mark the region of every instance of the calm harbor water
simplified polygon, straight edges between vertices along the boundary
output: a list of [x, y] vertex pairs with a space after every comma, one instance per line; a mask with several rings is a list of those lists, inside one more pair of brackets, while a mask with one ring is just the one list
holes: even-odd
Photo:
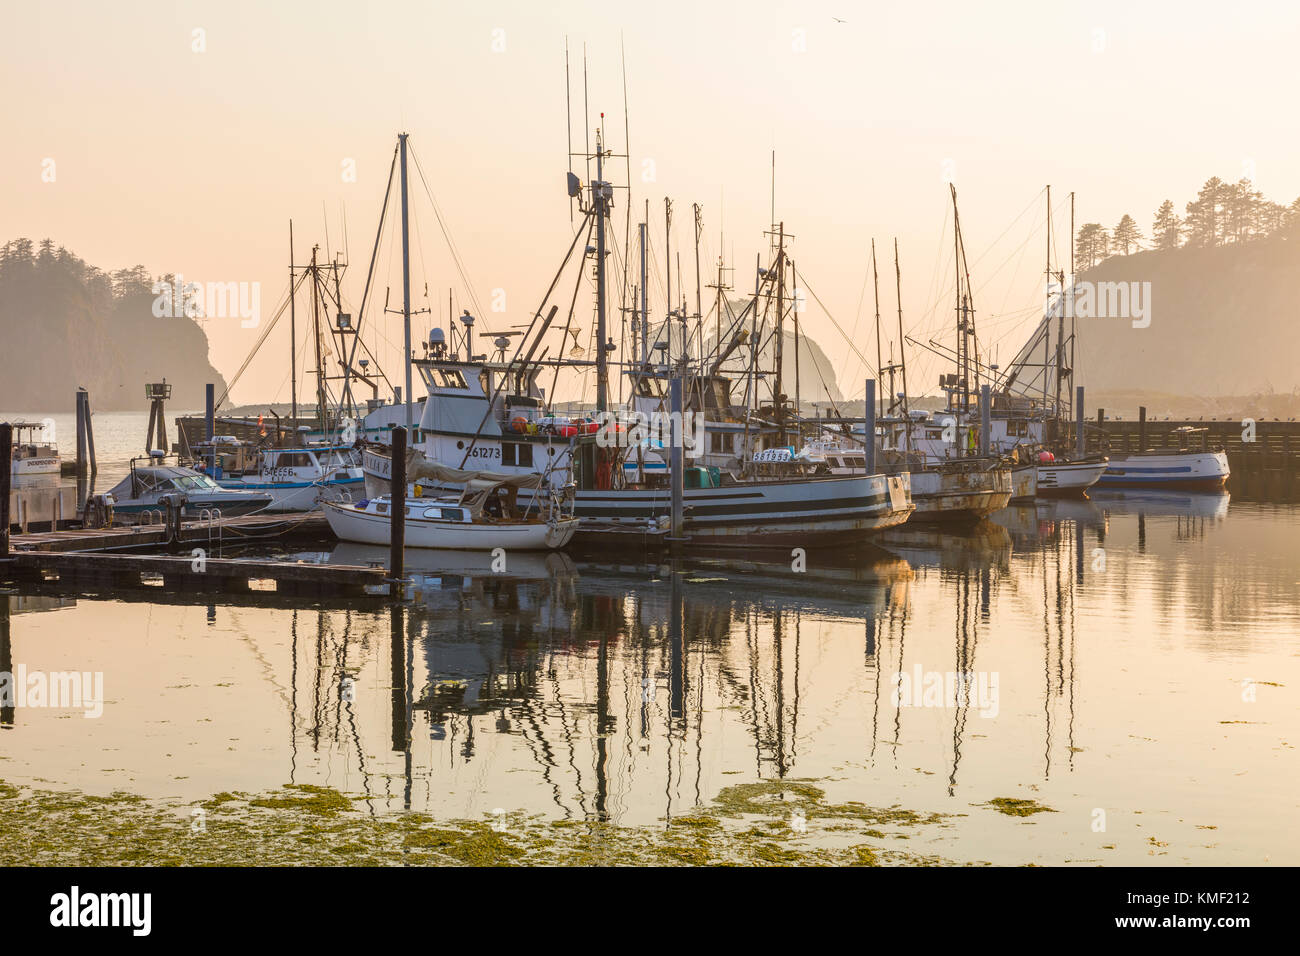
[[[1300, 507], [1236, 502], [1225, 496], [1098, 493], [1091, 501], [1045, 502], [1008, 510], [972, 534], [946, 535], [905, 529], [856, 554], [808, 549], [802, 572], [788, 553], [649, 564], [641, 556], [514, 556], [495, 574], [487, 557], [410, 552], [420, 588], [395, 629], [390, 609], [207, 605], [198, 597], [160, 595], [158, 600], [12, 595], [7, 667], [103, 672], [105, 704], [97, 719], [66, 710], [22, 707], [0, 713], [0, 779], [54, 790], [127, 791], [158, 801], [198, 801], [220, 791], [259, 792], [290, 783], [324, 785], [365, 798], [357, 805], [378, 816], [415, 809], [442, 818], [489, 818], [498, 811], [656, 827], [746, 781], [813, 780], [834, 800], [953, 815], [913, 838], [909, 850], [957, 862], [1119, 864], [1299, 864], [1295, 688], [1300, 685]], [[382, 559], [382, 549], [331, 543], [293, 558], [358, 563]], [[1010, 817], [987, 805], [1000, 798], [1035, 801], [1055, 812]], [[806, 839], [833, 841], [835, 828], [809, 818]], [[970, 675], [971, 694], [950, 693], [959, 674]]]

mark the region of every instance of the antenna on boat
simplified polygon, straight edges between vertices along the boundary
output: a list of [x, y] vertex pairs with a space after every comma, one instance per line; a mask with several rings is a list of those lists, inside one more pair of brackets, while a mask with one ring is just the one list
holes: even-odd
[[[566, 34], [565, 41], [565, 71], [566, 93], [566, 141], [567, 147], [566, 162], [569, 178], [573, 179], [572, 166], [571, 104], [571, 88], [569, 72], [569, 61], [568, 38]], [[574, 191], [570, 188], [570, 219], [572, 225], [574, 212], [573, 205]]]
[[296, 383], [296, 320], [294, 302], [296, 297], [295, 282], [293, 223], [290, 218], [289, 225], [290, 262], [289, 270], [290, 276], [290, 318], [291, 388], [291, 416], [296, 422], [298, 414]]

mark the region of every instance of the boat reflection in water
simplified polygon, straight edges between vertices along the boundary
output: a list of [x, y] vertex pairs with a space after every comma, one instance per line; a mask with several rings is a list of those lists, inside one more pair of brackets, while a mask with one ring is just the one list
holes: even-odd
[[[413, 809], [443, 820], [508, 815], [657, 827], [742, 786], [801, 780], [825, 791], [827, 803], [952, 814], [907, 845], [949, 860], [1007, 862], [1150, 864], [1153, 834], [1174, 862], [1228, 864], [1299, 858], [1292, 791], [1268, 783], [1297, 728], [1286, 687], [1300, 681], [1295, 565], [1300, 558], [1300, 512], [1236, 501], [1223, 521], [1224, 498], [1125, 494], [1013, 507], [965, 532], [896, 533], [861, 551], [794, 547], [764, 554], [689, 554], [673, 562], [625, 552], [609, 555], [408, 551], [411, 590], [403, 604], [322, 605], [256, 595], [160, 594], [152, 601], [84, 596], [53, 614], [0, 614], [0, 669], [104, 671], [110, 698], [101, 720], [72, 722], [45, 708], [0, 710], [7, 747], [5, 780], [88, 790], [119, 788], [159, 799], [274, 790], [286, 783], [335, 787], [376, 817]], [[387, 548], [342, 544], [297, 559], [387, 565]], [[987, 806], [998, 798], [1032, 799], [1058, 812], [1022, 821]], [[806, 840], [827, 846], [844, 835], [809, 813]], [[120, 633], [149, 633], [149, 641], [104, 640], [105, 619]], [[1111, 808], [1106, 832], [1088, 826], [1096, 807]], [[1241, 680], [1258, 678], [1256, 700], [1242, 703]], [[973, 688], [974, 696], [946, 696], [955, 680]], [[934, 677], [945, 694], [917, 695]]]

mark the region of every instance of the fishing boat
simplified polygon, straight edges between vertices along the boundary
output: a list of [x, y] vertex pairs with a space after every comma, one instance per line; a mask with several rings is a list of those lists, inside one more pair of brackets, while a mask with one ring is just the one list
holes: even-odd
[[[878, 352], [882, 390], [887, 416], [879, 422], [880, 434], [870, 437], [879, 444], [884, 468], [892, 472], [908, 472], [916, 510], [911, 520], [917, 523], [975, 523], [1005, 508], [1014, 494], [1010, 461], [988, 451], [972, 423], [972, 392], [979, 388], [975, 313], [961, 238], [955, 189], [952, 196], [958, 255], [956, 259], [957, 373], [941, 375], [940, 384], [946, 394], [945, 412], [935, 414], [908, 406], [905, 337], [903, 332], [901, 298], [901, 269], [895, 242], [895, 265], [900, 357], [895, 364], [891, 343], [889, 364]], [[872, 285], [878, 288], [874, 241], [872, 247]], [[876, 309], [878, 351], [880, 318], [878, 291]], [[888, 394], [884, 394], [884, 376], [888, 376]], [[902, 389], [896, 392], [896, 374], [901, 381]]]
[[1050, 452], [1043, 452], [1039, 460], [1033, 463], [1036, 485], [1035, 495], [1042, 497], [1066, 497], [1083, 495], [1099, 481], [1108, 468], [1109, 460], [1106, 456], [1093, 456], [1059, 460]]
[[270, 494], [225, 489], [209, 476], [178, 464], [168, 465], [163, 451], [154, 451], [149, 456], [131, 459], [129, 474], [107, 493], [114, 514], [139, 517], [152, 513], [160, 515], [166, 511], [165, 496], [180, 496], [184, 502], [182, 512], [186, 518], [229, 517], [245, 515], [265, 510], [273, 502]]
[[[406, 500], [404, 518], [404, 543], [409, 547], [480, 551], [503, 550], [535, 551], [558, 549], [570, 543], [579, 523], [561, 498], [546, 493], [541, 476], [508, 476], [472, 472], [460, 494], [425, 497], [423, 484], [416, 480], [413, 496]], [[321, 502], [332, 531], [342, 540], [374, 545], [390, 544], [392, 535], [393, 503], [391, 494], [354, 502]], [[533, 499], [520, 507], [518, 490], [533, 489]]]
[[210, 442], [201, 442], [194, 446], [197, 459], [194, 470], [210, 475], [222, 488], [268, 494], [272, 499], [266, 510], [270, 512], [300, 512], [314, 510], [320, 501], [352, 500], [363, 496], [365, 484], [357, 450], [351, 446], [334, 444], [314, 444], [295, 447], [261, 447], [237, 440], [232, 436], [217, 436]]
[[[1048, 284], [1042, 320], [1006, 369], [984, 363], [959, 344], [955, 357], [966, 359], [977, 378], [983, 376], [991, 388], [987, 443], [991, 453], [1012, 459], [1013, 500], [1020, 501], [1035, 497], [1082, 497], [1100, 478], [1108, 466], [1105, 454], [1086, 454], [1080, 408], [1074, 408], [1074, 358], [1077, 336], [1071, 293], [1066, 287], [1064, 268], [1053, 269], [1050, 241], [1045, 273]], [[1046, 188], [1048, 235], [1052, 231], [1051, 186]], [[933, 342], [929, 349], [941, 355], [948, 354]]]
[[1208, 429], [1191, 426], [1183, 426], [1172, 431], [1179, 444], [1179, 450], [1159, 449], [1112, 455], [1105, 471], [1098, 482], [1099, 487], [1150, 488], [1189, 491], [1223, 491], [1231, 474], [1226, 453], [1221, 449], [1209, 449], [1208, 444]]
[[[758, 399], [752, 387], [744, 404], [745, 423], [735, 419], [726, 375], [693, 366], [685, 347], [674, 348], [671, 331], [664, 331], [658, 363], [650, 363], [649, 319], [644, 297], [631, 323], [639, 331], [638, 361], [620, 364], [632, 384], [633, 400], [621, 410], [612, 408], [610, 382], [612, 344], [606, 325], [606, 235], [614, 187], [603, 180], [604, 135], [597, 129], [593, 182], [582, 183], [570, 172], [569, 190], [584, 218], [544, 300], [525, 329], [476, 330], [474, 316], [466, 311], [446, 329], [431, 329], [419, 359], [407, 351], [407, 377], [417, 370], [427, 393], [410, 449], [424, 462], [459, 469], [485, 467], [510, 476], [548, 475], [550, 486], [575, 485], [574, 509], [583, 539], [623, 540], [622, 533], [664, 535], [672, 518], [672, 479], [680, 477], [683, 487], [682, 535], [718, 543], [803, 542], [830, 537], [851, 539], [904, 522], [914, 510], [906, 475], [825, 476], [770, 473], [760, 455], [774, 447], [787, 446], [798, 433], [797, 417], [782, 390], [778, 349], [771, 405], [753, 410], [763, 421], [750, 428], [749, 407]], [[698, 423], [707, 436], [710, 420], [724, 425], [739, 444], [728, 447], [737, 472], [698, 460], [700, 449], [679, 435], [684, 474], [674, 477], [667, 460], [675, 449], [625, 439], [618, 416], [632, 413]], [[573, 296], [560, 299], [571, 310], [562, 330], [556, 322], [560, 304], [546, 306], [566, 268], [583, 284], [592, 268], [596, 279], [596, 361], [579, 359], [576, 346], [563, 358], [548, 358], [543, 338], [554, 324], [565, 344], [574, 330]], [[758, 302], [772, 306], [774, 337], [780, 342], [784, 318], [796, 305], [787, 289], [788, 256], [779, 238], [769, 268], [757, 270], [754, 300], [736, 324], [757, 322]], [[550, 400], [560, 370], [590, 371], [595, 366], [596, 402], [590, 414], [561, 421]], [[390, 447], [376, 442], [362, 456], [368, 497], [381, 497], [390, 491]], [[394, 408], [384, 407], [368, 413], [362, 430], [369, 433], [379, 421], [392, 421]], [[663, 385], [681, 385], [684, 402], [673, 411]], [[475, 354], [476, 337], [490, 339], [496, 354]], [[408, 235], [403, 226], [403, 276], [409, 274]], [[747, 339], [737, 328], [722, 359]], [[404, 164], [408, 142], [399, 140], [399, 156]], [[551, 372], [549, 390], [540, 383], [542, 372]], [[402, 408], [413, 426], [414, 404]], [[403, 315], [409, 323], [409, 303], [403, 302]]]
[[[886, 469], [907, 476], [912, 502], [916, 507], [908, 523], [921, 524], [935, 522], [971, 522], [978, 521], [1006, 507], [1012, 496], [1012, 472], [1005, 464], [987, 457], [958, 458], [929, 465], [914, 454], [910, 460], [901, 451], [893, 452], [886, 440]], [[863, 474], [865, 470], [865, 453], [860, 447], [856, 449], [841, 442], [824, 440], [807, 444], [798, 457], [821, 463], [833, 475]]]
[[45, 440], [46, 425], [41, 423], [17, 422], [12, 425], [14, 438], [13, 442], [11, 472], [13, 477], [47, 474], [58, 474], [60, 470], [60, 458], [55, 442]]

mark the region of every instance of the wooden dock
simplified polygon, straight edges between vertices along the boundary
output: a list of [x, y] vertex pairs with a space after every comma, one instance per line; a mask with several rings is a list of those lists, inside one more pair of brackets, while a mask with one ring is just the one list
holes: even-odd
[[328, 534], [328, 523], [321, 512], [256, 515], [182, 522], [179, 537], [171, 540], [165, 524], [124, 525], [101, 529], [69, 528], [12, 534], [9, 547], [15, 552], [29, 551], [58, 552], [112, 551], [164, 547], [170, 544], [212, 547], [237, 544], [245, 541], [299, 537], [317, 537]]
[[162, 593], [204, 593], [243, 594], [253, 591], [269, 591], [282, 595], [315, 597], [386, 598], [388, 571], [373, 567], [239, 558], [235, 559], [183, 556], [26, 551], [12, 553], [0, 574], [16, 582], [56, 583], [71, 591], [103, 591], [160, 589]]

